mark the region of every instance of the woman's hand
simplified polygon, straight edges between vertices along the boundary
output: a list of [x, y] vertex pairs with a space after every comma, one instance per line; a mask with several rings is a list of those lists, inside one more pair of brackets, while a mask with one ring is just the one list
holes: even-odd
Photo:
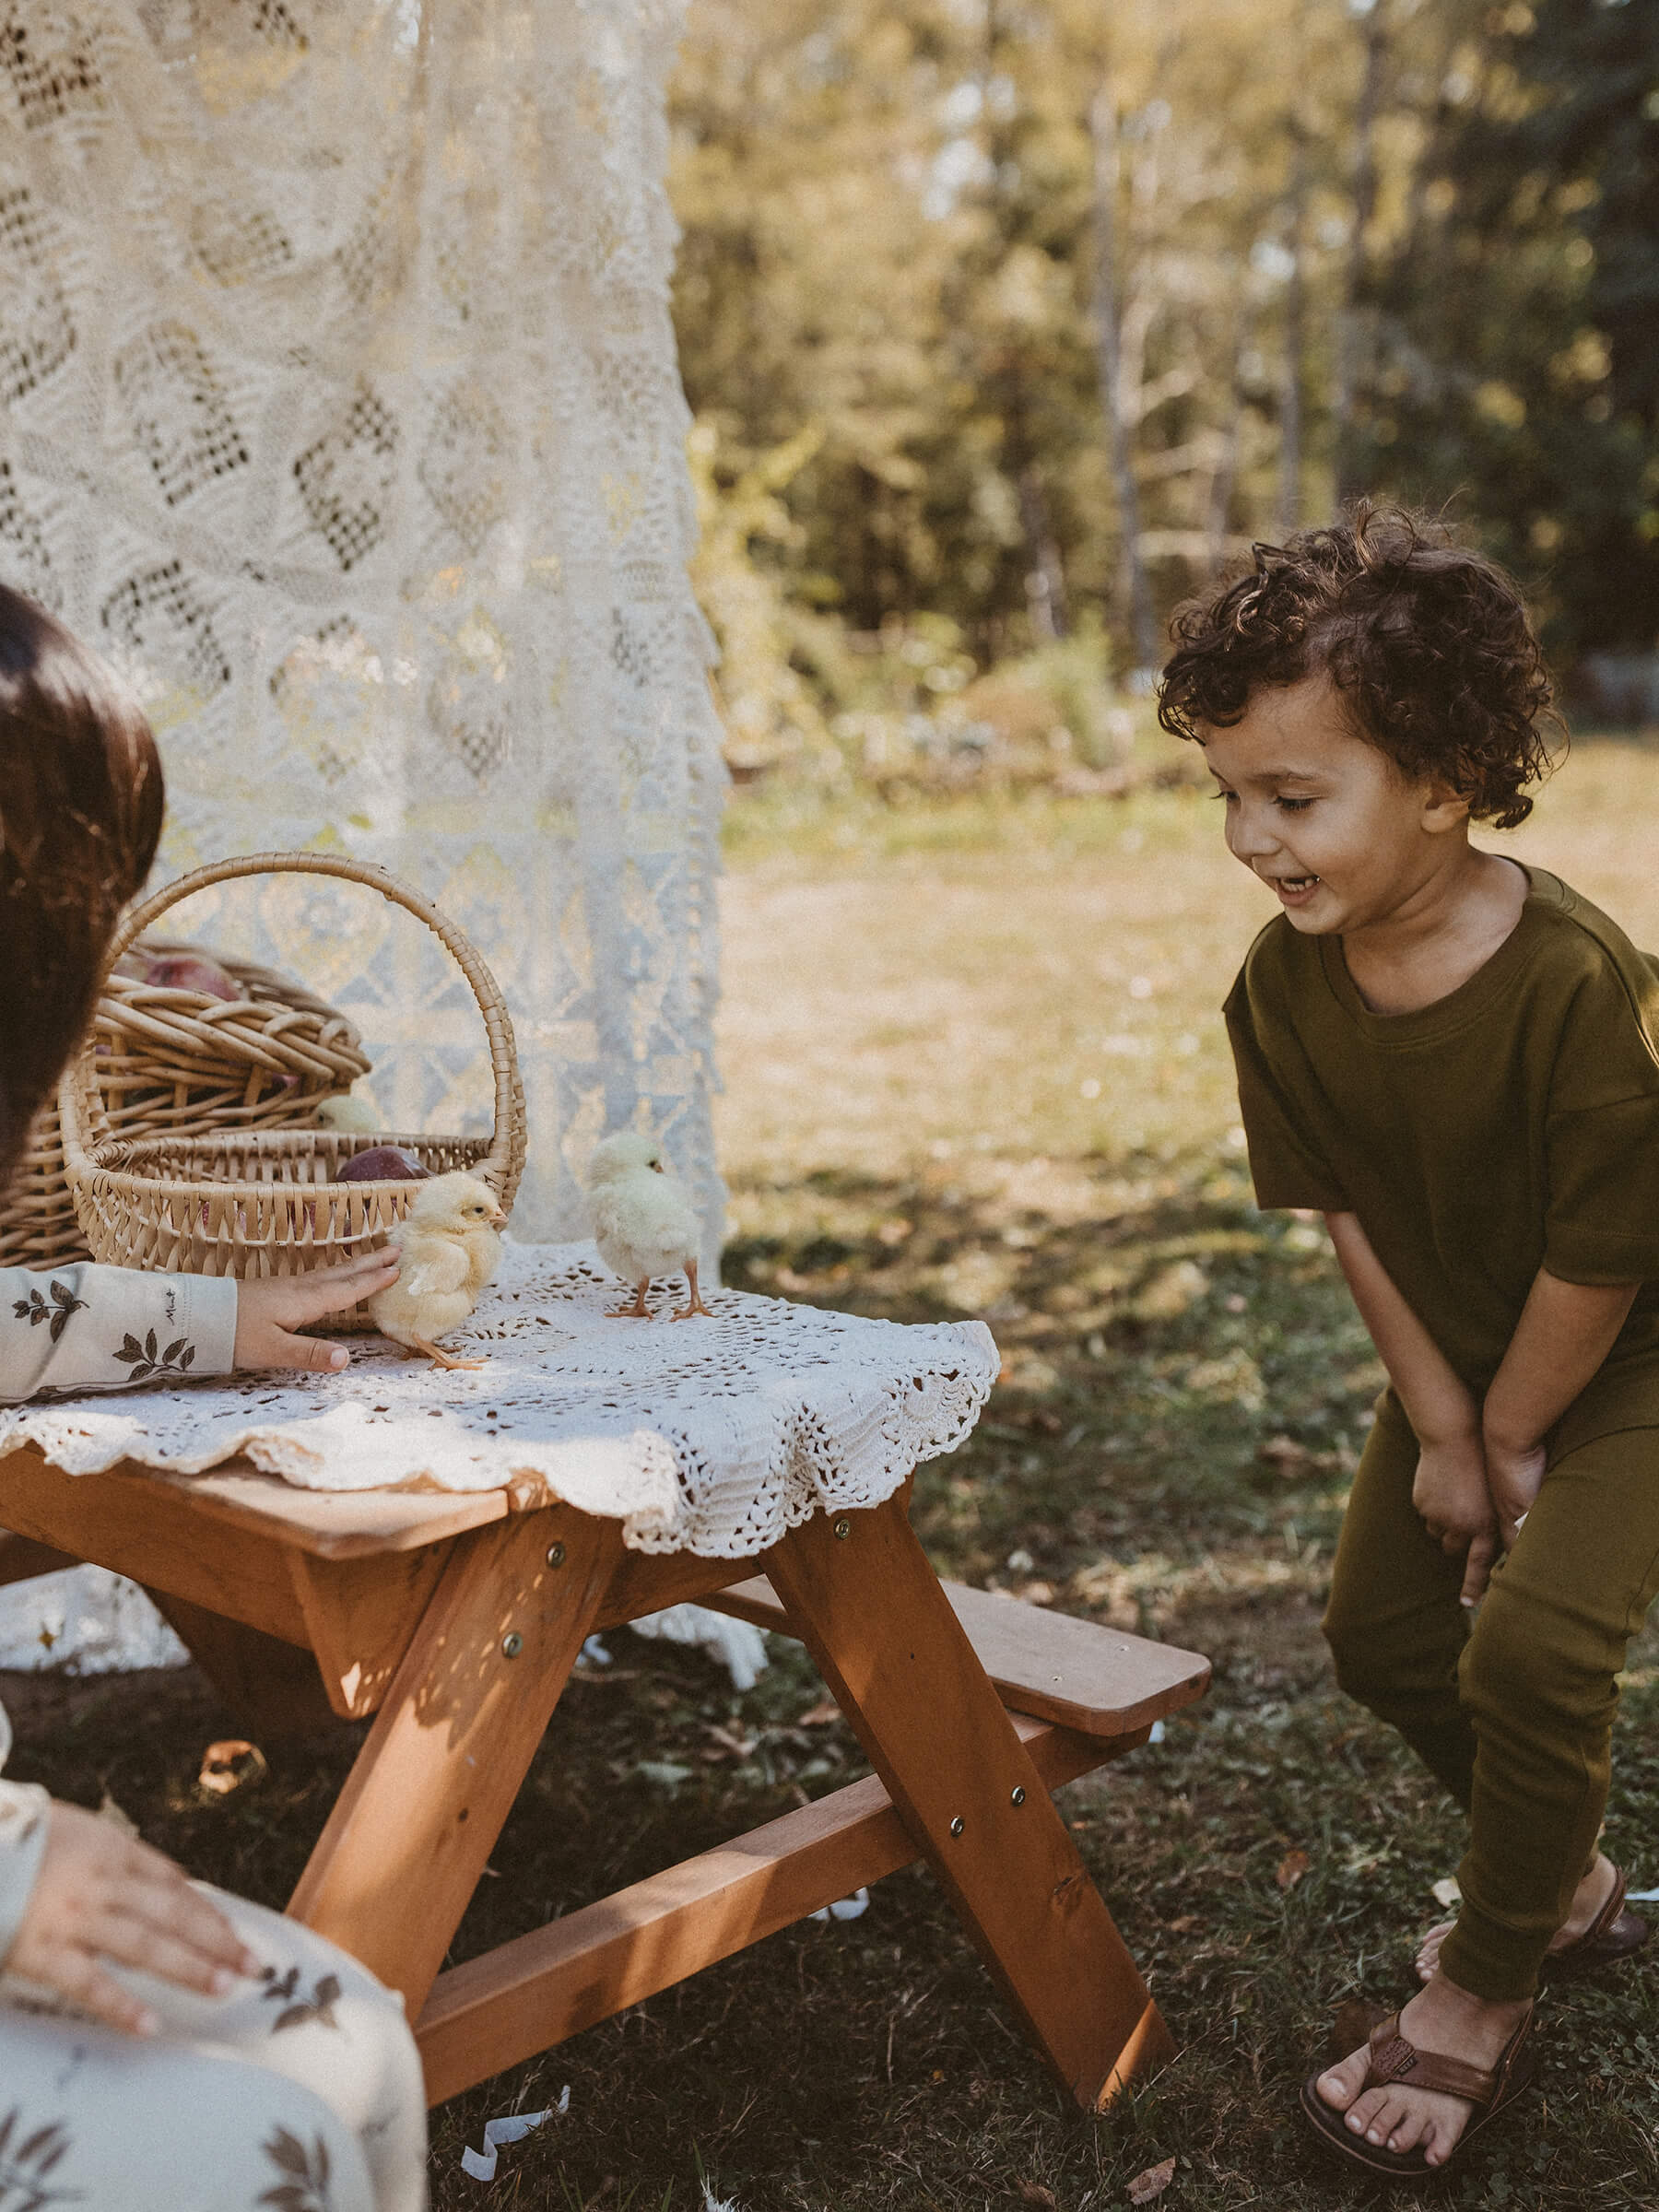
[[397, 1278], [399, 1253], [384, 1248], [335, 1266], [319, 1268], [300, 1276], [249, 1280], [239, 1283], [233, 1359], [236, 1369], [295, 1369], [309, 1371], [338, 1371], [348, 1363], [349, 1354], [344, 1346], [291, 1333], [385, 1288]]
[[154, 2013], [108, 1972], [104, 1961], [115, 1961], [204, 1994], [225, 1994], [237, 1975], [253, 1976], [260, 1967], [222, 1914], [193, 1888], [181, 1870], [161, 1853], [85, 1810], [53, 1800], [41, 1863], [5, 1966], [115, 2029], [138, 2036], [154, 2035], [160, 2026]]
[[1522, 1521], [1535, 1500], [1546, 1471], [1547, 1449], [1542, 1442], [1524, 1444], [1486, 1435], [1485, 1454], [1489, 1488], [1504, 1550], [1512, 1547]]
[[1498, 1546], [1498, 1532], [1481, 1437], [1470, 1430], [1419, 1443], [1419, 1457], [1413, 1487], [1413, 1503], [1429, 1531], [1449, 1556], [1465, 1555], [1465, 1570], [1459, 1601], [1468, 1607], [1477, 1604], [1484, 1592]]

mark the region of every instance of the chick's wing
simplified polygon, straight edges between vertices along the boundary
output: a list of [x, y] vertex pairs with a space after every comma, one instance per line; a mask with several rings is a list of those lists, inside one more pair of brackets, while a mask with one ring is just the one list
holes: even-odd
[[402, 1251], [402, 1267], [397, 1287], [417, 1297], [456, 1291], [467, 1283], [471, 1264], [465, 1248], [457, 1241], [424, 1236], [406, 1241]]

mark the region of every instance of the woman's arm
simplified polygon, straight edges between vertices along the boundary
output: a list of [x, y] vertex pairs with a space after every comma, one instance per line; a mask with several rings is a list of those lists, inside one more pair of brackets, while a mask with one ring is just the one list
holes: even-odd
[[348, 1364], [346, 1347], [294, 1333], [385, 1288], [396, 1277], [396, 1251], [384, 1248], [334, 1267], [239, 1284], [230, 1278], [144, 1271], [81, 1262], [42, 1272], [0, 1268], [0, 1404], [23, 1402], [46, 1390], [73, 1391], [192, 1379], [255, 1367], [324, 1371]]
[[1536, 1496], [1545, 1471], [1544, 1436], [1599, 1370], [1626, 1320], [1640, 1285], [1583, 1285], [1566, 1281], [1540, 1268], [1481, 1411], [1481, 1421], [1488, 1477], [1506, 1547]]
[[1478, 1406], [1381, 1264], [1356, 1215], [1333, 1212], [1324, 1217], [1348, 1286], [1419, 1445], [1419, 1460], [1413, 1488], [1413, 1504], [1448, 1554], [1466, 1554], [1463, 1603], [1474, 1605], [1485, 1586], [1498, 1539], [1488, 1489]]

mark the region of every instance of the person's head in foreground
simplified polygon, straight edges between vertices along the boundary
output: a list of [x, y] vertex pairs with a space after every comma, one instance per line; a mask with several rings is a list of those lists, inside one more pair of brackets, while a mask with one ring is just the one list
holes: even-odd
[[148, 725], [131, 696], [107, 668], [41, 606], [0, 583], [0, 939], [6, 950], [0, 967], [0, 1187], [10, 1178], [26, 1140], [30, 1119], [50, 1096], [89, 1014], [106, 948], [122, 908], [142, 887], [154, 859], [164, 816], [160, 763]]
[[[165, 812], [162, 771], [152, 734], [138, 705], [116, 676], [46, 609], [0, 582], [0, 1192], [10, 1182], [26, 1149], [31, 1120], [53, 1095], [65, 1065], [91, 1016], [111, 939], [122, 910], [143, 887], [155, 858]], [[301, 1277], [247, 1282], [235, 1290], [234, 1365], [326, 1370], [348, 1364], [346, 1349], [292, 1333], [387, 1286], [395, 1275], [395, 1254], [382, 1249]]]
[[1202, 744], [1226, 806], [1229, 849], [1275, 891], [1298, 931], [1346, 935], [1388, 919], [1464, 862], [1472, 820], [1512, 828], [1532, 809], [1525, 791], [1549, 766], [1540, 723], [1547, 717], [1552, 688], [1519, 589], [1492, 561], [1453, 541], [1447, 531], [1399, 510], [1360, 502], [1343, 520], [1254, 548], [1252, 569], [1179, 609], [1158, 709], [1164, 728]]

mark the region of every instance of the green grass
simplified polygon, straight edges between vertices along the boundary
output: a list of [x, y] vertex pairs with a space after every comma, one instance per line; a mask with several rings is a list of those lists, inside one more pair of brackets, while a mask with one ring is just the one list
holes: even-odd
[[[1065, 1791], [1061, 1805], [1182, 2048], [1166, 2074], [1094, 2122], [1055, 2094], [926, 1875], [892, 1877], [856, 1923], [798, 1925], [435, 2114], [434, 2205], [700, 2212], [702, 2174], [747, 2212], [964, 2212], [1045, 2204], [1071, 2212], [1126, 2205], [1131, 2177], [1175, 2156], [1159, 2212], [1300, 2212], [1366, 2195], [1306, 2142], [1293, 2103], [1345, 1998], [1407, 1994], [1410, 1946], [1460, 1853], [1459, 1823], [1386, 1734], [1334, 1689], [1317, 1624], [1342, 1498], [1380, 1375], [1318, 1228], [1252, 1207], [1217, 1006], [1265, 908], [1221, 848], [1216, 809], [1181, 790], [1097, 801], [812, 808], [763, 790], [733, 812], [720, 1138], [732, 1194], [729, 1283], [907, 1321], [987, 1314], [1005, 1353], [1005, 1378], [970, 1443], [919, 1473], [914, 1518], [943, 1570], [1206, 1651], [1217, 1663], [1213, 1691], [1164, 1741]], [[617, 1634], [612, 1669], [583, 1673], [557, 1716], [455, 1948], [464, 1957], [861, 1772], [857, 1745], [840, 1724], [799, 1724], [822, 1690], [794, 1647], [742, 1698], [705, 1659]], [[196, 1871], [276, 1902], [296, 1875], [357, 1739], [276, 1751], [265, 1786], [207, 1801], [192, 1785], [202, 1745], [232, 1724], [190, 1673], [83, 1686], [11, 1678], [19, 1773], [95, 1804], [104, 1788]], [[1391, 2202], [1604, 2212], [1659, 2206], [1659, 1976], [1647, 1966], [1604, 1988], [1564, 1989], [1547, 1998], [1544, 2095], [1483, 2141], [1465, 2171]], [[1659, 755], [1639, 744], [1583, 743], [1515, 848], [1555, 868], [1659, 947], [1659, 878], [1651, 868]], [[1650, 1636], [1634, 1652], [1609, 1814], [1609, 1846], [1643, 1887], [1659, 1880], [1659, 1651]], [[571, 2082], [570, 2115], [504, 2154], [488, 2193], [460, 2176], [459, 2150], [496, 2112], [547, 2104]]]

